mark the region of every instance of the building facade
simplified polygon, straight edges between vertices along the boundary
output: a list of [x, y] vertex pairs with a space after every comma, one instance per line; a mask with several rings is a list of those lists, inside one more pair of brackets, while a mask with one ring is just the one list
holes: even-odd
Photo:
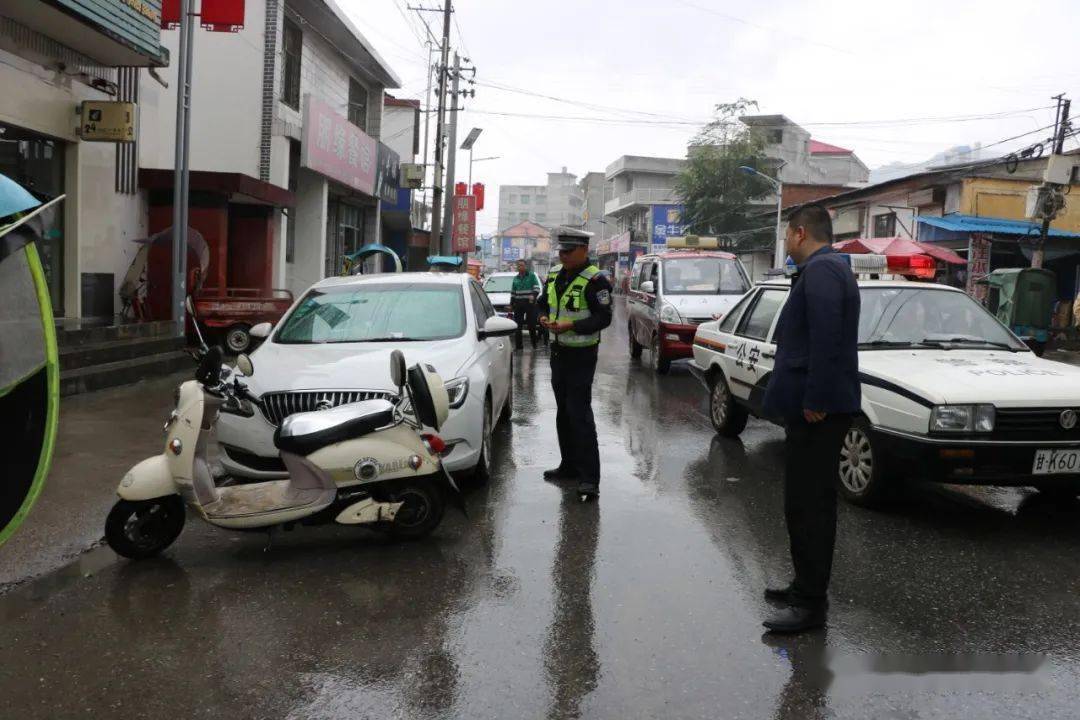
[[0, 105], [0, 172], [24, 186], [43, 201], [65, 194], [66, 199], [45, 214], [46, 238], [40, 249], [57, 318], [112, 317], [119, 307], [116, 291], [136, 251], [135, 240], [146, 236], [146, 202], [136, 183], [139, 137], [123, 142], [91, 142], [79, 136], [77, 109], [85, 101], [128, 101], [143, 104], [139, 94], [140, 78], [147, 78], [146, 70], [169, 65], [169, 50], [161, 43], [160, 2], [95, 4], [68, 0], [0, 2], [0, 97], [6, 98]]
[[[585, 225], [586, 201], [587, 190], [584, 178], [580, 183], [576, 176], [563, 167], [560, 172], [548, 173], [546, 185], [501, 185], [499, 193], [498, 229], [503, 230], [522, 222], [533, 222], [547, 227], [566, 226], [581, 228]], [[599, 173], [589, 173], [586, 177], [599, 175]]]
[[[257, 0], [246, 3], [245, 26], [236, 34], [195, 31], [190, 162], [192, 171], [191, 225], [205, 237], [212, 250], [206, 288], [285, 288], [297, 293], [327, 275], [341, 273], [346, 255], [382, 239], [381, 205], [397, 203], [398, 154], [380, 141], [385, 89], [399, 87], [399, 79], [333, 0]], [[142, 112], [141, 184], [148, 192], [150, 232], [171, 225], [173, 148], [175, 122], [176, 70], [163, 74], [169, 87], [143, 79], [141, 90], [150, 103]], [[163, 43], [174, 52], [179, 33], [166, 32]]]

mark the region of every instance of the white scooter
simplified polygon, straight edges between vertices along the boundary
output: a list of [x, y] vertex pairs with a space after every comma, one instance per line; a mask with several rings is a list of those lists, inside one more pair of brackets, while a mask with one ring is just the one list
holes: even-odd
[[[407, 370], [403, 354], [395, 349], [390, 358], [393, 381], [399, 388], [397, 400], [369, 400], [320, 411], [293, 414], [284, 420], [273, 439], [291, 476], [285, 480], [229, 485], [214, 480], [207, 457], [208, 436], [220, 412], [253, 413], [259, 403], [234, 373], [223, 373], [221, 348], [206, 349], [194, 379], [179, 386], [177, 406], [165, 424], [166, 441], [163, 453], [140, 462], [124, 476], [116, 492], [120, 498], [106, 518], [105, 537], [110, 547], [125, 558], [140, 559], [157, 555], [178, 537], [185, 523], [185, 504], [210, 524], [227, 529], [248, 530], [332, 523], [375, 526], [401, 538], [419, 538], [432, 532], [441, 522], [448, 498], [464, 510], [457, 486], [442, 466], [441, 457], [447, 446], [436, 434], [421, 434], [426, 426], [437, 431], [448, 415], [448, 396], [442, 381], [432, 368], [417, 364]], [[236, 365], [245, 377], [255, 374], [251, 359], [241, 354]]]

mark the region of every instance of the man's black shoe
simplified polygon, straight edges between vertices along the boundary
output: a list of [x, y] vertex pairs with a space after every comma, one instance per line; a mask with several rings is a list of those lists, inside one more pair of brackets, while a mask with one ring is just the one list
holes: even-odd
[[556, 468], [545, 470], [543, 472], [543, 479], [546, 481], [553, 482], [571, 480], [577, 479], [577, 474], [572, 470], [561, 466]]
[[578, 484], [577, 492], [581, 496], [582, 500], [586, 500], [598, 498], [599, 494], [599, 484], [583, 481]]
[[798, 633], [822, 627], [826, 624], [826, 611], [824, 606], [812, 607], [788, 606], [763, 622], [764, 627], [775, 633]]
[[791, 603], [790, 602], [794, 596], [792, 585], [790, 583], [786, 586], [781, 588], [775, 587], [767, 587], [764, 592], [764, 596], [767, 600]]

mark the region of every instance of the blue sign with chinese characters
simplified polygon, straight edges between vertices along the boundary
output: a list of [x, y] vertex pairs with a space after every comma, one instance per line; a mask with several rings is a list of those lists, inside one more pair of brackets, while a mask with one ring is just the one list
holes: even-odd
[[502, 240], [502, 251], [501, 255], [503, 261], [516, 261], [522, 259], [523, 255], [523, 248], [513, 246], [513, 238], [509, 237], [504, 237]]
[[667, 236], [681, 236], [686, 234], [688, 225], [683, 223], [684, 205], [653, 205], [651, 213], [651, 241], [653, 245], [666, 245]]

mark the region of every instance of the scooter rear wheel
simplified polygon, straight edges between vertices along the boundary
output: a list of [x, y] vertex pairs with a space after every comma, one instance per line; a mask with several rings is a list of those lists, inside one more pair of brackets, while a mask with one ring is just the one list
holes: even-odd
[[400, 539], [418, 539], [431, 533], [440, 523], [445, 511], [445, 499], [442, 490], [429, 480], [419, 480], [394, 490], [381, 500], [403, 503], [394, 520], [387, 528], [390, 535]]
[[182, 530], [185, 522], [185, 509], [183, 501], [177, 494], [145, 501], [119, 500], [113, 507], [106, 520], [105, 537], [108, 544], [117, 554], [130, 559], [143, 559], [155, 556], [174, 542]]

